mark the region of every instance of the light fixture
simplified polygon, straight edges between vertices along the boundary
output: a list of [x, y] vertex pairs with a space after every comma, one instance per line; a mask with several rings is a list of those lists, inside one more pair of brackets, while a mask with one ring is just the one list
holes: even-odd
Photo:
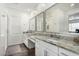
[[76, 5], [73, 3], [69, 5], [72, 7]]
[[46, 6], [45, 3], [39, 4], [42, 6], [40, 7], [45, 7]]
[[28, 8], [27, 11], [28, 12], [32, 11]]

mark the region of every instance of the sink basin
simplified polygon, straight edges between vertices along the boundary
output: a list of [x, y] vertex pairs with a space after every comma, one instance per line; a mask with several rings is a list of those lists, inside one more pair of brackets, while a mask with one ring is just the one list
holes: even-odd
[[51, 39], [47, 39], [48, 41], [59, 42], [57, 40]]
[[48, 40], [44, 40], [48, 42], [56, 45], [58, 42], [58, 40], [52, 39], [46, 39]]

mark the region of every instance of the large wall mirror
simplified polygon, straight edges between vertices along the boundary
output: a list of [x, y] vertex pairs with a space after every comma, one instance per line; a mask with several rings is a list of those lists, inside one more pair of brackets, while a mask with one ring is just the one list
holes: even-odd
[[79, 31], [79, 12], [75, 13], [71, 15], [70, 14], [68, 20], [69, 18], [69, 32], [73, 32], [78, 33]]
[[38, 15], [37, 18], [37, 31], [43, 31], [43, 13], [42, 13]]
[[29, 27], [30, 32], [31, 31], [35, 31], [35, 17], [31, 19], [30, 18]]

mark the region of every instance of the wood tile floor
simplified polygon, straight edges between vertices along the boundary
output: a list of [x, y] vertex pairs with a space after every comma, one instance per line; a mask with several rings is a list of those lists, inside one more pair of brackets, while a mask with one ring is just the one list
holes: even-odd
[[35, 56], [35, 48], [29, 49], [23, 44], [18, 44], [16, 45], [10, 46], [8, 47], [6, 52], [6, 56]]

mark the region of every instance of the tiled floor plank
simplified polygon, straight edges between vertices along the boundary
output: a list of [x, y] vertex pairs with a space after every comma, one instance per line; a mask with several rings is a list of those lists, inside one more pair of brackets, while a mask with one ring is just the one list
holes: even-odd
[[7, 48], [6, 55], [7, 56], [35, 56], [35, 48], [29, 49], [23, 44], [19, 44], [17, 45], [10, 46]]

